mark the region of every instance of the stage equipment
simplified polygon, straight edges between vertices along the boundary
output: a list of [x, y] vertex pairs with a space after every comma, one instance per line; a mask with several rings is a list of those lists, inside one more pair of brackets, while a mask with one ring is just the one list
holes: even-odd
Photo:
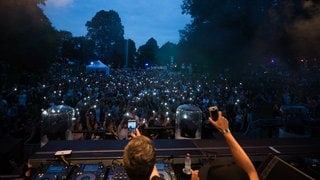
[[34, 179], [37, 180], [62, 180], [69, 179], [69, 175], [71, 171], [72, 167], [71, 169], [70, 166], [63, 164], [51, 164], [49, 165], [45, 165], [39, 169], [37, 174], [35, 175]]
[[41, 124], [42, 128], [42, 136], [46, 135], [49, 140], [51, 140], [62, 139], [62, 140], [66, 139], [66, 131], [71, 127], [72, 123], [72, 119], [73, 119], [75, 115], [75, 111], [73, 107], [62, 105], [59, 105], [48, 108], [48, 109], [43, 111], [42, 114]]
[[[156, 166], [160, 175], [162, 179], [169, 180], [175, 180], [176, 178], [172, 165], [170, 163], [156, 162]], [[127, 174], [123, 165], [114, 165], [110, 167], [109, 166], [107, 176], [107, 180], [113, 180], [128, 179], [128, 178]]]
[[74, 169], [71, 178], [74, 180], [84, 180], [82, 179], [91, 180], [101, 180], [105, 179], [105, 177], [107, 170], [103, 163], [99, 163], [97, 164], [82, 164]]
[[200, 108], [193, 105], [188, 104], [184, 104], [179, 106], [176, 111], [175, 139], [184, 139], [188, 138], [197, 139], [201, 139], [202, 119], [202, 112]]
[[302, 180], [313, 180], [314, 178], [306, 174], [292, 165], [278, 157], [272, 154], [269, 154], [269, 155], [265, 161], [259, 166], [257, 170], [259, 174], [261, 180], [265, 180], [280, 179], [284, 177], [289, 179]]

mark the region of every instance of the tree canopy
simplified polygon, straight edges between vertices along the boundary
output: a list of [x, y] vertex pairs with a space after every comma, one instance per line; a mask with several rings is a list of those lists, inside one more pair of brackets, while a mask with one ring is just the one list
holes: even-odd
[[94, 42], [82, 36], [78, 37], [73, 37], [71, 33], [67, 31], [59, 31], [58, 34], [58, 38], [60, 43], [59, 46], [59, 57], [63, 59], [66, 59], [74, 61], [81, 64], [88, 64], [90, 60], [94, 59], [96, 58], [93, 52], [94, 52]]
[[0, 25], [1, 23], [0, 32], [0, 60], [2, 65], [6, 65], [8, 67], [4, 68], [7, 72], [9, 81], [18, 81], [23, 84], [28, 83], [30, 76], [36, 77], [40, 77], [39, 74], [46, 72], [48, 65], [52, 62], [56, 55], [57, 51], [57, 42], [55, 29], [52, 27], [50, 22], [37, 5], [37, 3], [41, 3], [44, 1], [23, 0], [25, 1], [15, 0], [7, 0], [5, 1], [0, 1]]
[[175, 60], [178, 55], [178, 47], [177, 45], [170, 42], [166, 42], [162, 47], [161, 46], [157, 52], [157, 59], [156, 63], [159, 65], [170, 65], [172, 63], [178, 63], [176, 62], [171, 62], [171, 60]]
[[157, 42], [154, 38], [150, 38], [146, 43], [146, 44], [139, 47], [137, 54], [137, 60], [140, 67], [143, 67], [145, 63], [148, 63], [154, 65], [156, 62], [157, 57], [156, 56], [157, 52], [159, 48]]
[[[318, 49], [320, 45], [320, 1], [316, 0], [307, 1], [297, 0], [263, 0], [259, 1], [233, 0], [218, 1], [214, 0], [203, 0], [199, 1], [189, 0], [184, 0], [182, 6], [182, 13], [191, 15], [192, 22], [186, 25], [184, 29], [180, 31], [180, 41], [178, 45], [168, 42], [159, 48], [156, 40], [151, 38], [136, 50], [135, 43], [132, 39], [124, 40], [124, 28], [118, 13], [113, 10], [107, 11], [102, 10], [97, 12], [91, 20], [86, 22], [87, 34], [83, 37], [74, 37], [69, 31], [56, 31], [52, 26], [49, 20], [37, 4], [45, 4], [45, 0], [9, 0], [0, 2], [0, 53], [1, 71], [13, 80], [22, 83], [27, 83], [30, 75], [39, 78], [39, 74], [45, 73], [49, 65], [56, 59], [68, 59], [75, 60], [82, 64], [94, 59], [99, 59], [113, 67], [144, 67], [146, 61], [152, 65], [167, 65], [173, 58], [175, 63], [192, 64], [200, 68], [209, 68], [214, 70], [228, 68], [239, 69], [248, 63], [259, 63], [277, 58], [290, 64], [292, 60], [303, 58], [310, 58], [319, 57], [320, 53]], [[5, 80], [1, 80], [1, 84], [4, 84]]]
[[287, 0], [279, 1], [277, 0], [273, 1], [265, 0], [261, 1], [231, 0], [222, 1], [212, 0], [203, 0], [199, 1], [187, 0], [183, 0], [182, 12], [186, 14], [190, 14], [193, 19], [192, 23], [187, 25], [184, 29], [180, 31], [181, 38], [180, 43], [183, 53], [182, 58], [194, 63], [200, 61], [204, 64], [210, 64], [210, 67], [229, 67], [240, 68], [244, 63], [259, 61], [274, 58], [278, 58], [285, 61], [299, 57], [312, 55], [319, 56], [319, 51], [314, 47], [319, 47], [320, 43], [319, 39], [320, 33], [318, 24], [319, 14], [319, 1], [313, 1]]
[[[94, 42], [94, 46], [95, 54], [98, 58], [106, 62], [108, 61], [110, 62], [111, 57], [117, 57], [119, 53], [123, 56], [124, 46], [124, 29], [119, 16], [118, 13], [112, 10], [108, 11], [100, 10], [102, 11], [97, 12], [95, 16], [91, 20], [86, 23], [87, 31], [88, 31], [86, 37]], [[119, 61], [113, 61], [114, 64]], [[118, 51], [122, 51], [121, 53]]]

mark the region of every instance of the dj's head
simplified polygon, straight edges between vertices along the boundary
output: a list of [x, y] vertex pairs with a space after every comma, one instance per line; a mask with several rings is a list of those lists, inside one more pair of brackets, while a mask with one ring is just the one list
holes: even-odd
[[123, 160], [125, 169], [130, 180], [145, 180], [143, 179], [148, 180], [151, 174], [155, 164], [156, 160], [156, 153], [153, 145], [151, 140], [148, 137], [140, 135], [130, 140], [124, 150]]

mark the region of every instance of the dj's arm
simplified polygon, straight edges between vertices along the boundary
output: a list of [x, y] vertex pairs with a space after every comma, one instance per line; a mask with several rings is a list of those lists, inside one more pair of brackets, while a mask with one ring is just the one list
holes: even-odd
[[251, 180], [255, 180], [259, 179], [258, 174], [252, 162], [246, 153], [233, 136], [230, 130], [229, 129], [229, 123], [227, 119], [223, 116], [221, 111], [219, 111], [219, 117], [217, 121], [214, 121], [210, 116], [209, 118], [209, 122], [217, 128], [223, 135], [228, 145], [237, 165], [245, 171]]
[[250, 159], [247, 155], [243, 149], [238, 143], [233, 136], [230, 131], [223, 134], [226, 140], [226, 141], [230, 148], [230, 150], [235, 160], [236, 164], [244, 170], [248, 175], [251, 180], [255, 180], [259, 179], [257, 172], [253, 164]]

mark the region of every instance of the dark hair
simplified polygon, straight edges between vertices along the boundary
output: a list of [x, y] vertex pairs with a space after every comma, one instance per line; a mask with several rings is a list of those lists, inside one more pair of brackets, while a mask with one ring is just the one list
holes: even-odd
[[138, 136], [129, 141], [129, 142], [125, 148], [124, 151], [123, 160], [125, 169], [130, 180], [136, 180], [134, 179], [145, 180], [143, 179], [148, 180], [153, 170], [156, 160], [156, 155], [154, 147], [151, 140], [148, 137], [144, 136]]

